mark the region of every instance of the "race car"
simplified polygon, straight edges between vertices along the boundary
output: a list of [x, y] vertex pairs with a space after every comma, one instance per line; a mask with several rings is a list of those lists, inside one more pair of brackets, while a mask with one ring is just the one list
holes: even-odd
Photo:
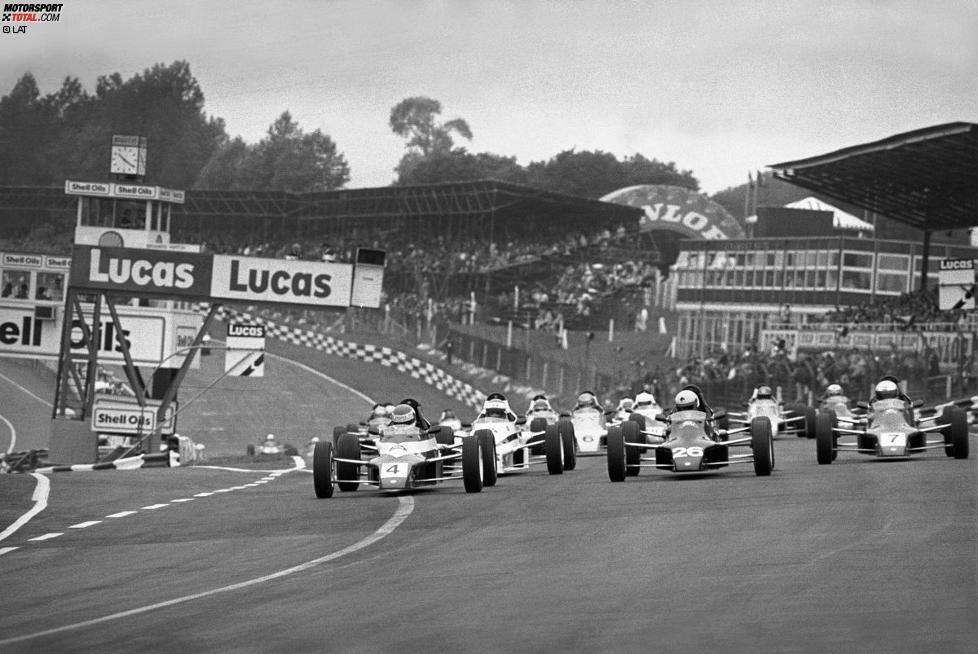
[[[319, 498], [332, 498], [336, 486], [343, 492], [356, 491], [362, 484], [386, 491], [401, 491], [436, 485], [441, 482], [461, 480], [467, 493], [481, 492], [484, 486], [495, 486], [496, 480], [491, 441], [483, 437], [467, 438], [456, 444], [451, 427], [420, 428], [414, 408], [402, 403], [395, 407], [390, 425], [380, 428], [373, 444], [362, 443], [355, 434], [341, 434], [336, 445], [329, 441], [317, 442], [313, 456], [313, 477], [315, 494]], [[373, 455], [362, 459], [362, 450], [371, 450]]]
[[593, 392], [589, 391], [584, 391], [578, 395], [577, 402], [571, 413], [571, 420], [576, 447], [579, 454], [597, 454], [605, 445], [608, 432], [607, 415], [598, 402]]
[[806, 417], [805, 413], [796, 408], [786, 411], [769, 386], [763, 385], [756, 388], [746, 404], [746, 412], [740, 413], [727, 413], [729, 420], [742, 426], [750, 425], [755, 418], [762, 417], [769, 419], [772, 427], [772, 435], [794, 433], [800, 436], [805, 436]]
[[298, 450], [292, 444], [283, 444], [276, 440], [275, 435], [270, 433], [261, 442], [256, 445], [252, 444], [247, 444], [246, 451], [247, 456], [255, 458], [274, 458], [274, 459], [298, 455]]
[[437, 424], [441, 426], [446, 426], [450, 427], [454, 430], [457, 431], [462, 429], [462, 421], [457, 417], [453, 411], [449, 409], [445, 409], [439, 417]]
[[[819, 464], [831, 464], [840, 452], [855, 452], [881, 458], [904, 458], [931, 449], [943, 448], [947, 456], [962, 460], [969, 457], [969, 447], [967, 417], [963, 409], [957, 406], [946, 406], [941, 414], [920, 418], [914, 412], [923, 402], [914, 402], [901, 391], [896, 377], [886, 376], [878, 382], [870, 401], [857, 404], [868, 412], [865, 417], [850, 419], [848, 427], [840, 426], [841, 419], [835, 414], [827, 411], [818, 413], [815, 420], [816, 457]], [[934, 434], [940, 438], [928, 438], [928, 434]]]
[[[530, 432], [535, 433], [545, 432], [548, 425], [556, 425], [562, 439], [574, 440], [574, 427], [569, 415], [560, 413], [554, 409], [546, 396], [542, 394], [534, 396], [525, 415], [525, 421], [529, 426]], [[531, 453], [540, 455], [545, 453], [543, 443], [531, 445]]]
[[[636, 421], [627, 421], [609, 428], [607, 439], [607, 458], [609, 479], [613, 482], [622, 482], [629, 476], [636, 476], [642, 467], [662, 468], [677, 473], [700, 473], [736, 464], [752, 463], [756, 476], [769, 476], [774, 467], [774, 453], [771, 422], [765, 417], [754, 418], [749, 426], [727, 430], [718, 426], [725, 413], [722, 408], [711, 409], [705, 402], [699, 388], [694, 385], [687, 385], [676, 394], [674, 411], [664, 418], [669, 426], [664, 437], [642, 434]], [[749, 447], [751, 452], [742, 454], [731, 453], [730, 449], [739, 446]], [[732, 435], [749, 432], [749, 436], [730, 439]], [[651, 449], [653, 456], [642, 456]]]
[[[850, 401], [839, 384], [830, 384], [826, 389], [825, 394], [821, 400], [819, 408], [819, 411], [830, 412], [842, 422], [854, 422], [864, 415], [863, 411], [854, 411], [850, 406]], [[814, 433], [810, 436], [814, 438]]]
[[340, 426], [334, 427], [333, 434], [333, 441], [334, 447], [338, 442], [339, 437], [344, 434], [354, 434], [362, 441], [371, 441], [373, 437], [371, 430], [375, 432], [381, 428], [390, 424], [390, 416], [393, 406], [383, 403], [378, 403], [373, 406], [367, 419], [358, 423], [350, 423], [345, 426]]
[[[663, 413], [663, 409], [656, 401], [653, 394], [649, 392], [644, 391], [637, 394], [634, 400], [634, 404], [630, 418], [634, 421], [639, 422], [643, 434], [646, 433], [652, 436], [661, 437], [665, 435], [667, 428], [667, 422], [659, 419]], [[637, 419], [641, 415], [641, 420]]]
[[[474, 437], [481, 438], [492, 442], [497, 474], [504, 474], [528, 469], [533, 463], [546, 463], [549, 474], [561, 474], [566, 470], [573, 470], [576, 466], [576, 458], [572, 436], [566, 432], [562, 434], [558, 424], [544, 424], [542, 429], [526, 428], [526, 419], [516, 417], [503, 393], [492, 393], [486, 398], [482, 410], [471, 426], [470, 430], [455, 433], [456, 442]], [[531, 449], [542, 445], [544, 456], [533, 456]], [[540, 421], [535, 426], [541, 427]]]

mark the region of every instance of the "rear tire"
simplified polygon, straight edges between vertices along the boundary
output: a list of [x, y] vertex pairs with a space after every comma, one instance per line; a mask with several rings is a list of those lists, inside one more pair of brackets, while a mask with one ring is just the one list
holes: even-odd
[[462, 447], [462, 467], [464, 487], [467, 493], [474, 493], [481, 492], [483, 488], [483, 474], [484, 466], [482, 449], [478, 438], [473, 437], [463, 438]]
[[495, 485], [497, 480], [497, 475], [495, 437], [491, 430], [477, 430], [470, 438], [477, 438], [483, 453], [483, 470], [482, 477], [484, 487], [491, 487]]
[[833, 422], [832, 418], [829, 414], [819, 412], [814, 419], [817, 461], [821, 465], [826, 465], [831, 464], [835, 457], [835, 446], [833, 434]]
[[440, 425], [433, 427], [429, 430], [429, 434], [433, 434], [437, 443], [444, 445], [454, 445], [454, 430], [451, 426], [445, 425]]
[[803, 428], [799, 435], [799, 436], [803, 435], [810, 439], [814, 439], [816, 437], [815, 426], [815, 421], [816, 411], [814, 407], [805, 406], [803, 414], [805, 418], [803, 422]]
[[[359, 481], [347, 481], [360, 479], [360, 464], [336, 461], [335, 466], [337, 480], [348, 480], [336, 482], [341, 492], [349, 492], [356, 491], [359, 485]], [[358, 436], [352, 433], [345, 433], [339, 438], [336, 449], [336, 458], [342, 458], [360, 460], [360, 446]]]
[[751, 423], [751, 445], [753, 452], [753, 462], [756, 476], [769, 476], [774, 466], [774, 457], [771, 421], [765, 417], [755, 417]]
[[338, 445], [339, 439], [343, 434], [347, 433], [347, 428], [340, 426], [336, 426], [333, 430], [333, 441], [334, 447]]
[[625, 440], [621, 428], [617, 425], [609, 428], [607, 436], [607, 458], [609, 478], [611, 482], [623, 482], [626, 478], [626, 451]]
[[247, 456], [252, 457], [256, 456], [255, 455], [255, 446], [251, 444], [249, 444], [246, 448], [246, 452]]
[[558, 475], [563, 473], [564, 469], [564, 450], [561, 436], [557, 425], [548, 425], [545, 434], [545, 452], [548, 472], [552, 475]]
[[625, 456], [626, 476], [637, 476], [640, 470], [639, 466], [641, 462], [642, 451], [638, 448], [634, 447], [629, 447], [626, 443], [636, 443], [644, 441], [636, 422], [630, 420], [622, 423], [620, 426], [622, 437], [625, 443]]
[[334, 491], [333, 478], [333, 443], [324, 441], [316, 444], [314, 449], [313, 460], [313, 475], [314, 487], [317, 498], [328, 498], [332, 497]]

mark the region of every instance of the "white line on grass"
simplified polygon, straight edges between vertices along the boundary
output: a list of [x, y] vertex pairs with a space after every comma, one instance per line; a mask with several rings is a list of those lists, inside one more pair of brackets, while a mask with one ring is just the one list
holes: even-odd
[[0, 542], [14, 533], [37, 514], [45, 509], [47, 505], [50, 488], [50, 481], [46, 476], [36, 473], [30, 474], [37, 479], [37, 483], [31, 499], [35, 504], [31, 509], [22, 515], [13, 523], [0, 533]]
[[11, 453], [14, 449], [16, 441], [16, 431], [12, 423], [6, 418], [2, 415], [0, 415], [0, 421], [4, 422], [7, 426], [10, 432], [10, 441], [9, 445], [6, 450], [6, 453]]

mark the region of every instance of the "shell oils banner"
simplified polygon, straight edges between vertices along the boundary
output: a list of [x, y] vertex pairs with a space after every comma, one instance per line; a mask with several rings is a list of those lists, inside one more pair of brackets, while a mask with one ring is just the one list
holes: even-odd
[[319, 306], [349, 307], [352, 285], [352, 264], [294, 260], [268, 259], [222, 255], [214, 255], [210, 296], [215, 299], [237, 300]]
[[82, 289], [99, 290], [122, 293], [149, 294], [171, 297], [208, 298], [211, 286], [212, 255], [184, 252], [127, 248], [115, 248], [84, 246], [74, 246], [69, 286]]

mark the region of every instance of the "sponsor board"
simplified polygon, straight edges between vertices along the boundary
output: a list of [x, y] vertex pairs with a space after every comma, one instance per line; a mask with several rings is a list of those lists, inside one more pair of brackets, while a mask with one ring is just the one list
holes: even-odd
[[[146, 400], [146, 406], [141, 408], [135, 398], [115, 396], [96, 396], [93, 405], [91, 423], [92, 430], [99, 433], [135, 435], [147, 434], [157, 428], [157, 415], [161, 404], [159, 400]], [[175, 425], [176, 403], [172, 403], [168, 406], [160, 433], [164, 435], [172, 435]]]
[[227, 327], [226, 349], [225, 356], [225, 371], [233, 376], [240, 376], [263, 377], [264, 357], [266, 329], [264, 325], [256, 323], [240, 323], [230, 322]]
[[172, 297], [207, 298], [210, 292], [211, 280], [211, 255], [176, 251], [82, 246], [75, 245], [73, 253], [69, 284], [74, 288]]
[[292, 260], [269, 259], [222, 255], [213, 255], [211, 297], [217, 299], [296, 304], [301, 305], [349, 307], [352, 284], [352, 264]]
[[945, 259], [940, 261], [939, 278], [939, 310], [971, 310], [975, 308], [975, 263], [973, 259]]

